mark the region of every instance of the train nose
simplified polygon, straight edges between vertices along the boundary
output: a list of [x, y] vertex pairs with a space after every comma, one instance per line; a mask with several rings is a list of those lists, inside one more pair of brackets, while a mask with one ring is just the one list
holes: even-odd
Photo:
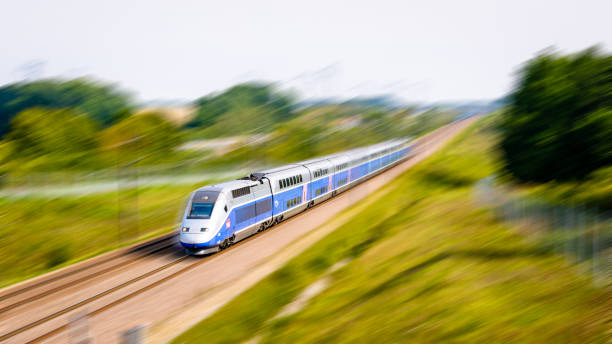
[[209, 221], [198, 220], [196, 221], [183, 221], [180, 231], [179, 238], [181, 244], [185, 247], [191, 248], [195, 247], [204, 246], [208, 244], [211, 239], [211, 235], [212, 235]]
[[180, 230], [180, 234], [183, 235], [203, 234], [211, 232], [209, 231], [211, 230], [207, 227], [203, 226], [194, 227], [182, 226]]
[[209, 233], [211, 229], [210, 227], [211, 223], [209, 220], [183, 220], [180, 230], [180, 234], [202, 234]]
[[202, 234], [196, 233], [191, 234], [189, 233], [181, 233], [179, 240], [181, 245], [186, 248], [201, 248], [210, 246], [210, 238]]
[[196, 234], [195, 235], [191, 234], [183, 234], [183, 232], [180, 236], [180, 241], [184, 243], [202, 243], [204, 238], [203, 237], [203, 236]]

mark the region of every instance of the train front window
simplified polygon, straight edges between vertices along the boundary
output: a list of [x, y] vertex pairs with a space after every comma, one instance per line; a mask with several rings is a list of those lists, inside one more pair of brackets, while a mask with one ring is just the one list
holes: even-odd
[[206, 219], [210, 218], [214, 205], [214, 203], [192, 203], [192, 205], [189, 214], [187, 218], [190, 219]]

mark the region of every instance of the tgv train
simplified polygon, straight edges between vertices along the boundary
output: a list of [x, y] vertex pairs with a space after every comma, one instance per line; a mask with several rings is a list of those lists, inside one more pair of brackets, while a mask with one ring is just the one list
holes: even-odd
[[387, 169], [412, 155], [412, 144], [406, 139], [396, 139], [369, 146], [252, 173], [248, 176], [240, 179], [202, 187], [193, 192], [185, 210], [179, 234], [179, 241], [189, 254], [206, 254], [219, 251], [251, 235], [261, 231], [303, 211]]

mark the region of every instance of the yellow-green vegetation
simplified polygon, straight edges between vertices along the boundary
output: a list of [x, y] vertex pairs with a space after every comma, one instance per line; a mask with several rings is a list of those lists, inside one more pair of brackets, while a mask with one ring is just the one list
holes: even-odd
[[[606, 342], [612, 306], [610, 292], [594, 287], [589, 276], [582, 275], [562, 258], [538, 243], [525, 238], [498, 220], [491, 211], [477, 207], [472, 200], [472, 184], [498, 170], [497, 158], [492, 150], [496, 138], [485, 121], [480, 124], [463, 133], [443, 150], [393, 181], [381, 200], [236, 298], [215, 313], [175, 339], [173, 343], [239, 343], [258, 336], [265, 343], [477, 342], [525, 342], [536, 343], [559, 342], [569, 343]], [[280, 310], [335, 263], [346, 258], [353, 258], [349, 264], [332, 274], [334, 282], [300, 311], [288, 317], [272, 320]]]
[[186, 199], [191, 191], [207, 183], [200, 183], [196, 185], [150, 187], [77, 197], [60, 197], [54, 198], [34, 197], [15, 199], [0, 197], [0, 243], [4, 252], [11, 253], [0, 255], [0, 285], [7, 285], [74, 262], [96, 254], [141, 240], [152, 235], [170, 231], [179, 220]]
[[582, 181], [552, 182], [535, 185], [532, 184], [525, 188], [528, 193], [535, 197], [541, 198], [555, 204], [583, 205], [590, 209], [595, 210], [608, 211], [612, 210], [612, 167], [598, 169], [590, 175], [588, 179]]

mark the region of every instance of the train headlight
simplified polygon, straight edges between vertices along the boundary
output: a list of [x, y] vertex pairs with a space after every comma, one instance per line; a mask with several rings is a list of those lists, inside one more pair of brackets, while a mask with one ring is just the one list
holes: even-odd
[[188, 232], [189, 230], [189, 228], [187, 227], [183, 227], [182, 230], [182, 232]]
[[207, 228], [201, 228], [200, 232], [201, 231], [202, 232], [206, 232], [207, 230]]

